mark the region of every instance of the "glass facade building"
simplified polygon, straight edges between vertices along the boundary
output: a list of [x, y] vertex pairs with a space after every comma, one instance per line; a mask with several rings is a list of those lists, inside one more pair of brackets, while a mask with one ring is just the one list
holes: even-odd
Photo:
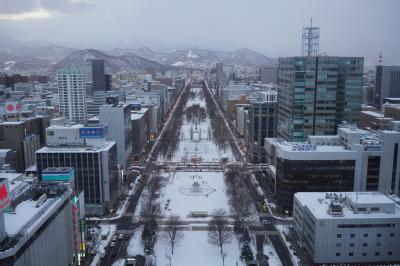
[[278, 69], [278, 82], [279, 86], [278, 101], [279, 105], [278, 116], [278, 136], [289, 141], [303, 141], [307, 139], [308, 135], [332, 135], [336, 133], [336, 125], [344, 121], [351, 123], [357, 123], [359, 119], [359, 114], [361, 110], [362, 90], [363, 62], [363, 58], [355, 57], [310, 56], [308, 57], [296, 57], [280, 58]]

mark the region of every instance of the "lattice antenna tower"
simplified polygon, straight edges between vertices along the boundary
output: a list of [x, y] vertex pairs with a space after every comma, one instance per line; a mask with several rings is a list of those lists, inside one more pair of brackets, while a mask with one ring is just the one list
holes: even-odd
[[306, 27], [303, 27], [302, 32], [302, 56], [318, 56], [319, 54], [319, 44], [320, 32], [320, 28], [312, 25], [312, 19], [310, 19], [310, 26]]

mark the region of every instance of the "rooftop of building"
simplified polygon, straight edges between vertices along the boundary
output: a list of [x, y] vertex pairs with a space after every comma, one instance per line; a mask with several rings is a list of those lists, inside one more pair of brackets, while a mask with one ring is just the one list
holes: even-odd
[[31, 190], [28, 194], [24, 194], [24, 196], [13, 200], [15, 206], [10, 210], [2, 211], [4, 218], [4, 228], [7, 236], [0, 244], [0, 258], [9, 256], [14, 254], [30, 237], [34, 235], [37, 231], [58, 208], [62, 205], [65, 200], [69, 199], [71, 192], [67, 186], [64, 186], [63, 189], [57, 189], [52, 196], [46, 195], [45, 197], [41, 191]]
[[117, 143], [113, 141], [103, 141], [105, 142], [101, 145], [97, 146], [88, 146], [90, 145], [83, 146], [79, 145], [75, 146], [71, 145], [72, 146], [45, 146], [35, 152], [37, 153], [48, 153], [69, 152], [83, 152], [81, 153], [95, 152], [106, 151], [112, 148], [112, 146]]
[[131, 112], [131, 120], [136, 120], [141, 119], [144, 115], [144, 113], [140, 112]]
[[380, 112], [376, 111], [361, 111], [361, 113], [371, 116], [372, 116], [376, 118], [384, 118], [384, 114]]
[[378, 192], [308, 192], [299, 192], [295, 194], [295, 198], [304, 206], [308, 208], [313, 215], [318, 219], [357, 219], [380, 218], [395, 218], [400, 219], [400, 207], [393, 198]]

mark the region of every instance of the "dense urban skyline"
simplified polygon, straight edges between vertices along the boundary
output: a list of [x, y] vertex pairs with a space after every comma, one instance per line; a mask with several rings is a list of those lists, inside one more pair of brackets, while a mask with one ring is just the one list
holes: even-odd
[[68, 0], [56, 1], [20, 1], [0, 0], [0, 32], [21, 40], [41, 40], [63, 45], [84, 48], [109, 48], [120, 47], [133, 40], [137, 43], [164, 49], [202, 48], [220, 50], [233, 50], [245, 47], [256, 50], [272, 57], [297, 55], [300, 51], [301, 27], [309, 24], [310, 17], [321, 29], [321, 51], [332, 55], [349, 56], [364, 56], [375, 64], [381, 50], [387, 63], [394, 64], [400, 61], [397, 48], [400, 44], [397, 28], [400, 20], [396, 13], [400, 6], [398, 1], [352, 1], [341, 1], [328, 2], [311, 0], [303, 1], [286, 0], [277, 2], [273, 1], [193, 1], [189, 2], [180, 0], [164, 1], [155, 0], [149, 1], [138, 0], [134, 1], [119, 0], [115, 1]]

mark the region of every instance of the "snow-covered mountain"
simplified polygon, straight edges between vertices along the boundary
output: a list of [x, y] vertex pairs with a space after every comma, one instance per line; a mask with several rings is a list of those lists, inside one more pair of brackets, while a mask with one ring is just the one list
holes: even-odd
[[90, 62], [90, 59], [103, 59], [105, 63], [105, 68], [107, 73], [113, 73], [122, 71], [135, 72], [140, 71], [146, 68], [155, 68], [156, 71], [164, 71], [174, 69], [174, 67], [164, 65], [154, 61], [139, 56], [130, 52], [125, 53], [122, 55], [111, 55], [97, 50], [91, 49], [86, 49], [77, 51], [71, 54], [53, 66], [52, 69], [54, 71], [67, 65], [72, 65], [82, 66]]
[[245, 67], [264, 65], [275, 65], [278, 60], [269, 58], [259, 53], [246, 48], [245, 48], [232, 52], [221, 52], [202, 49], [192, 49], [177, 51], [171, 53], [163, 57], [160, 62], [162, 62], [165, 64], [176, 66], [180, 66], [192, 68], [208, 68], [215, 65], [216, 62], [223, 62], [227, 64], [231, 64], [241, 66], [247, 66]]
[[136, 72], [148, 67], [152, 67], [159, 71], [180, 68], [190, 68], [205, 69], [214, 67], [216, 62], [222, 62], [240, 67], [253, 67], [261, 65], [275, 65], [278, 60], [269, 58], [260, 53], [245, 48], [232, 52], [223, 52], [204, 49], [190, 49], [168, 52], [160, 52], [147, 46], [140, 46], [132, 48], [132, 43], [122, 45], [121, 47], [103, 51], [92, 49], [88, 49], [80, 50], [61, 46], [39, 41], [22, 41], [16, 40], [6, 35], [0, 35], [0, 72], [29, 73], [38, 73], [43, 74], [50, 73], [54, 73], [55, 70], [68, 64], [83, 65], [85, 61], [91, 58], [105, 59], [106, 70], [111, 73], [122, 71], [132, 71]]

